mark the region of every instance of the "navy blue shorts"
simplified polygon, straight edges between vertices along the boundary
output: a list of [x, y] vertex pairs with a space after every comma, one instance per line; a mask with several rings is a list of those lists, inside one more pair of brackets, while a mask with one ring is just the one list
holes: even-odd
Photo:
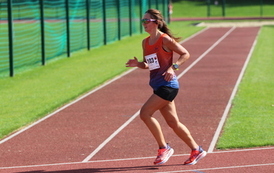
[[166, 86], [162, 86], [160, 87], [156, 90], [154, 90], [154, 94], [155, 94], [165, 100], [167, 100], [171, 102], [174, 100], [178, 93], [179, 89], [175, 88], [173, 88]]

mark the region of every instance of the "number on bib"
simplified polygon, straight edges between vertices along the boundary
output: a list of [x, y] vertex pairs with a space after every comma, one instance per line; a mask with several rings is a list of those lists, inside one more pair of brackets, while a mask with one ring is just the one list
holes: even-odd
[[160, 67], [160, 66], [157, 55], [158, 54], [155, 53], [145, 56], [146, 61], [149, 67], [149, 70], [153, 70], [161, 68]]

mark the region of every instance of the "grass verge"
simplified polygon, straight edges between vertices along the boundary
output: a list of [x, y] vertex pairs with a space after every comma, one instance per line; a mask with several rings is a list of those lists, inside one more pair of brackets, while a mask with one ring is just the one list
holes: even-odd
[[230, 115], [226, 123], [221, 137], [216, 147], [220, 149], [235, 148], [246, 148], [250, 147], [274, 145], [273, 130], [274, 132], [274, 118], [273, 114], [274, 110], [274, 79], [273, 81], [274, 70], [273, 66], [274, 62], [274, 53], [273, 49], [274, 43], [274, 38], [269, 36], [274, 35], [274, 26], [263, 26], [257, 41], [257, 44], [249, 63], [241, 83], [239, 87], [238, 92], [233, 101], [233, 106], [231, 110]]

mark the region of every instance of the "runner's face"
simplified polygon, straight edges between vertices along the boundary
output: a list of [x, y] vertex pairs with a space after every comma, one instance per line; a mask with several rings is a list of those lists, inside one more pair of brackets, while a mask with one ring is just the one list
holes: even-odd
[[142, 24], [146, 32], [148, 32], [148, 33], [155, 30], [156, 28], [157, 30], [157, 23], [156, 25], [155, 21], [151, 21], [156, 19], [152, 19], [150, 15], [151, 14], [146, 13], [143, 17], [144, 21], [142, 21]]

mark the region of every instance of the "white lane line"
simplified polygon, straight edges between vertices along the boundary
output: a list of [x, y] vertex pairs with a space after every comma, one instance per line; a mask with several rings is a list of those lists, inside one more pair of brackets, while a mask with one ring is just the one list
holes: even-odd
[[93, 93], [99, 90], [115, 81], [131, 72], [135, 70], [137, 68], [133, 68], [112, 79], [108, 81], [96, 88], [80, 97], [68, 104], [58, 109], [52, 113], [37, 121], [23, 129], [18, 131], [15, 133], [7, 137], [0, 141], [0, 145], [1, 144], [7, 141], [20, 134], [36, 125], [47, 119], [61, 111], [77, 102], [83, 99]]
[[205, 28], [202, 30], [201, 30], [198, 32], [194, 34], [180, 42], [179, 43], [181, 44], [191, 39], [204, 32], [210, 28], [208, 27], [206, 28]]
[[174, 171], [162, 172], [156, 172], [159, 173], [169, 173], [184, 172], [197, 172], [204, 171], [219, 170], [233, 169], [242, 168], [260, 167], [267, 166], [273, 166], [274, 164], [274, 163], [268, 163], [264, 164], [255, 164], [249, 165], [235, 166], [221, 167], [205, 168], [199, 169], [183, 170]]
[[[155, 158], [155, 156], [150, 156], [152, 157], [147, 157], [129, 158], [120, 159], [102, 160], [97, 160], [85, 162], [86, 163], [80, 162], [76, 162], [58, 163], [50, 164], [32, 165], [22, 166], [4, 167], [0, 167], [0, 170], [6, 169], [10, 169], [27, 168], [42, 167], [57, 166], [68, 165], [83, 164], [96, 163], [111, 162], [124, 161], [148, 159]], [[238, 150], [231, 150], [212, 152], [211, 154], [229, 153], [238, 152], [254, 151], [269, 150], [274, 150], [274, 147], [267, 147], [263, 148], [254, 148]], [[177, 155], [173, 155], [173, 157], [177, 157], [186, 156], [190, 154], [175, 154]]]
[[179, 79], [181, 77], [187, 72], [195, 65], [203, 58], [213, 49], [224, 39], [237, 27], [233, 27], [227, 32], [219, 39], [208, 49], [198, 58], [189, 66], [179, 75], [178, 76]]
[[[110, 141], [132, 121], [138, 116], [140, 110], [137, 112], [127, 121], [112, 134], [102, 143], [88, 156], [81, 162], [87, 162], [96, 154]], [[207, 54], [215, 47], [225, 38], [236, 28], [234, 27], [227, 32], [219, 39], [207, 50], [195, 61], [179, 75], [178, 74], [178, 79], [180, 78], [186, 73], [196, 64]], [[206, 30], [205, 28], [202, 32]], [[200, 31], [199, 34], [201, 33]]]
[[214, 152], [213, 151], [215, 147], [219, 137], [222, 129], [229, 113], [230, 107], [231, 109], [232, 102], [235, 96], [238, 89], [240, 83], [242, 79], [247, 66], [254, 50], [255, 46], [256, 45], [258, 36], [260, 31], [259, 31], [251, 48], [248, 55], [243, 67], [236, 83], [233, 90], [227, 105], [222, 116], [221, 121], [220, 121], [218, 126], [216, 130], [210, 145], [208, 151], [208, 153]]
[[[231, 153], [235, 153], [242, 152], [255, 151], [270, 150], [274, 150], [274, 147], [266, 147], [264, 148], [250, 148], [238, 150], [232, 150], [216, 151], [215, 151], [210, 154], [214, 154]], [[111, 162], [122, 161], [137, 160], [148, 159], [155, 158], [155, 156], [151, 156], [149, 157], [145, 157], [131, 158], [117, 159], [105, 160], [101, 160], [87, 161], [90, 163]], [[174, 157], [178, 157], [185, 156], [189, 156], [189, 154], [175, 154], [171, 156]]]
[[88, 156], [81, 162], [87, 162], [96, 154], [110, 141], [121, 131], [129, 124], [139, 115], [139, 111], [138, 111], [129, 119], [121, 126], [113, 133], [102, 143]]

